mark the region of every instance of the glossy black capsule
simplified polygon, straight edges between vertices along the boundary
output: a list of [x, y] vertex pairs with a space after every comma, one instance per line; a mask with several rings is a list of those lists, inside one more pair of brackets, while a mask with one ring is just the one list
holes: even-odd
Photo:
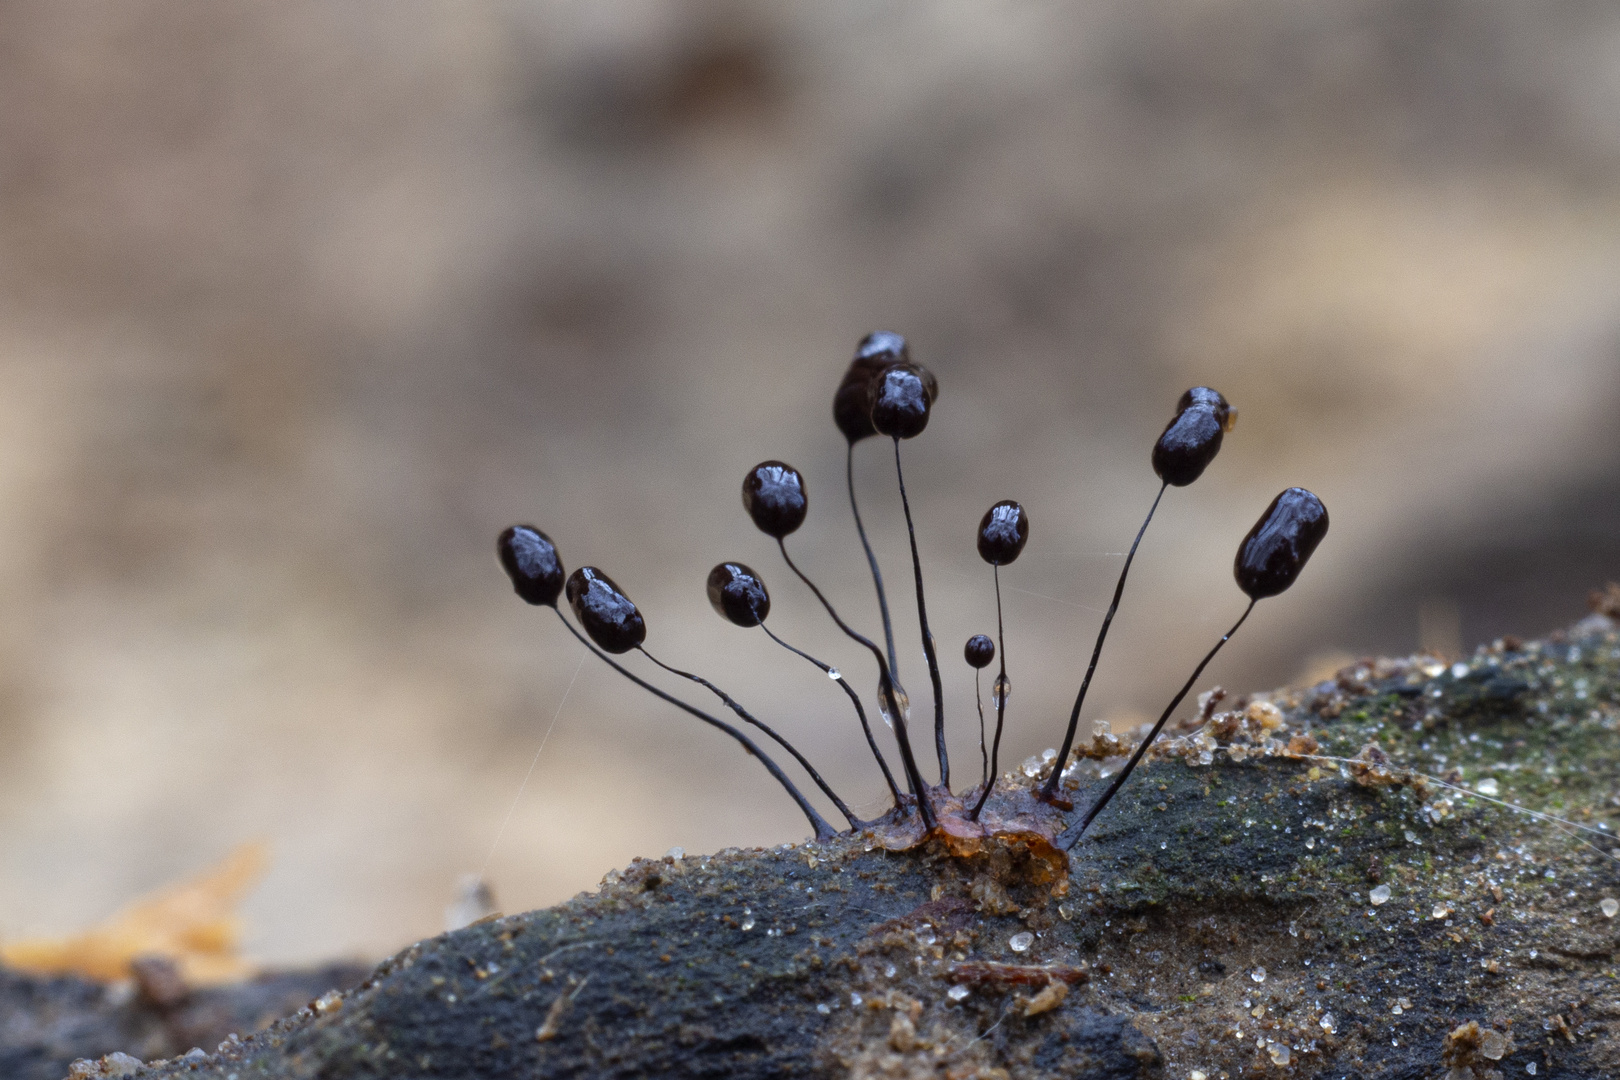
[[498, 540], [497, 550], [499, 561], [510, 579], [517, 594], [528, 603], [538, 606], [555, 606], [564, 584], [564, 569], [554, 544], [543, 532], [530, 525], [514, 525], [503, 531]]
[[980, 523], [977, 541], [978, 552], [985, 561], [993, 565], [1008, 565], [1018, 558], [1029, 538], [1029, 518], [1027, 512], [1014, 500], [1004, 500], [993, 505], [985, 514]]
[[794, 467], [778, 461], [767, 461], [755, 466], [745, 477], [742, 487], [743, 505], [757, 528], [768, 535], [780, 540], [798, 529], [804, 521], [807, 511], [807, 493], [802, 475]]
[[1235, 579], [1244, 592], [1255, 600], [1280, 594], [1291, 586], [1328, 530], [1330, 517], [1317, 495], [1303, 488], [1293, 487], [1279, 493], [1242, 542], [1234, 564]]
[[885, 369], [875, 376], [871, 385], [871, 423], [878, 433], [892, 438], [909, 439], [921, 434], [927, 425], [932, 404], [936, 395], [929, 390], [930, 378], [918, 365], [896, 364]]
[[877, 331], [864, 337], [857, 347], [854, 357], [835, 394], [833, 412], [836, 425], [851, 444], [878, 433], [871, 423], [871, 386], [876, 375], [888, 367], [909, 361], [909, 349], [902, 335], [888, 331]]
[[706, 588], [710, 603], [718, 613], [737, 626], [748, 628], [760, 625], [769, 616], [770, 598], [762, 579], [749, 567], [741, 563], [727, 562], [716, 565], [708, 575]]
[[964, 648], [964, 658], [969, 665], [976, 669], [982, 669], [986, 667], [993, 661], [995, 654], [995, 644], [989, 636], [982, 634], [976, 634], [968, 639]]
[[1236, 414], [1219, 392], [1207, 387], [1195, 387], [1182, 394], [1176, 413], [1154, 446], [1152, 460], [1154, 470], [1166, 483], [1180, 488], [1196, 481], [1219, 451], [1224, 433], [1235, 424]]
[[567, 598], [577, 619], [593, 641], [606, 652], [614, 654], [625, 653], [637, 647], [645, 640], [646, 630], [643, 618], [636, 606], [608, 576], [595, 567], [586, 566], [576, 569], [569, 577], [566, 584]]

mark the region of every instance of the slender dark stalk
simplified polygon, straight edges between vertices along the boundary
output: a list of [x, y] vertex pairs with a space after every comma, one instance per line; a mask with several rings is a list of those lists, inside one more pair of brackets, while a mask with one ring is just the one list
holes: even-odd
[[898, 681], [898, 665], [893, 628], [882, 577], [874, 552], [869, 542], [857, 503], [853, 477], [853, 442], [847, 447], [846, 464], [846, 478], [851, 507], [860, 539], [870, 567], [876, 590], [884, 631], [888, 659], [892, 677]]
[[981, 669], [975, 669], [975, 687], [976, 701], [979, 718], [982, 765], [982, 783], [988, 786], [989, 776], [989, 758], [986, 743], [984, 711], [982, 705], [982, 673]]
[[762, 622], [760, 626], [771, 639], [789, 651], [805, 659], [835, 679], [852, 701], [865, 736], [894, 798], [896, 807], [904, 805], [900, 790], [875, 739], [859, 696], [842, 676], [831, 666], [788, 643], [776, 635]]
[[998, 652], [1000, 660], [999, 672], [992, 694], [996, 710], [996, 726], [988, 774], [980, 798], [969, 816], [971, 820], [977, 821], [981, 810], [989, 795], [999, 774], [999, 745], [1002, 737], [1005, 707], [1008, 699], [1010, 686], [1006, 674], [1006, 656], [1001, 596], [999, 585], [999, 565], [993, 565], [996, 595], [998, 624]]
[[1038, 796], [1045, 801], [1052, 801], [1072, 747], [1082, 707], [1113, 619], [1120, 603], [1129, 570], [1140, 542], [1169, 483], [1165, 483], [1161, 487], [1129, 550], [1116, 585], [1112, 600], [1099, 631], [1085, 676], [1078, 692], [1065, 735], [1051, 774]]
[[1257, 601], [1252, 599], [1237, 621], [1204, 657], [1183, 686], [1170, 703], [1119, 774], [1085, 814], [1064, 845], [1065, 849], [1072, 847], [1080, 838], [1095, 818], [1120, 789], [1158, 735], [1172, 713], [1184, 699], [1206, 667], [1229, 639], [1234, 635], [1251, 613]]
[[659, 667], [671, 673], [688, 679], [705, 687], [721, 699], [724, 704], [746, 722], [763, 732], [790, 753], [816, 784], [833, 802], [841, 814], [845, 816], [852, 828], [860, 828], [867, 824], [856, 817], [844, 802], [825, 781], [804, 756], [790, 743], [773, 729], [755, 717], [725, 692], [703, 677], [674, 667], [659, 660], [642, 646], [636, 646], [637, 650]]
[[925, 826], [931, 830], [937, 827], [937, 821], [909, 741], [908, 726], [904, 712], [894, 694], [895, 685], [882, 650], [875, 643], [846, 624], [821, 591], [793, 561], [786, 551], [784, 540], [778, 538], [779, 549], [787, 565], [813, 593], [822, 604], [835, 623], [848, 636], [869, 649], [877, 662], [880, 674], [879, 693], [887, 702], [908, 784], [917, 801], [919, 813]]
[[793, 799], [812, 825], [817, 841], [835, 838], [837, 832], [802, 794], [776, 763], [740, 730], [678, 699], [635, 675], [602, 652], [583, 634], [566, 619], [559, 608], [554, 608], [565, 626], [588, 649], [626, 678], [667, 702], [733, 737], [744, 747], [745, 751], [757, 758]]
[[897, 436], [894, 440], [896, 470], [907, 525], [914, 568], [916, 593], [923, 647], [929, 669], [934, 701], [936, 747], [940, 771], [940, 783], [947, 791], [950, 787], [949, 766], [944, 728], [944, 716], [942, 684], [933, 637], [927, 619], [922, 572], [913, 523], [901, 467], [900, 440]]

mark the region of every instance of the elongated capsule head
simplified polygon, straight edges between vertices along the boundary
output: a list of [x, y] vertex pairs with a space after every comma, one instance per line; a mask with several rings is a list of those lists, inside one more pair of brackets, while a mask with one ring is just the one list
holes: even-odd
[[1207, 387], [1195, 387], [1185, 392], [1178, 403], [1176, 414], [1155, 444], [1152, 456], [1153, 468], [1162, 480], [1173, 486], [1186, 486], [1196, 481], [1219, 451], [1224, 433], [1234, 426], [1237, 414], [1217, 391]]
[[982, 669], [986, 667], [993, 661], [995, 654], [995, 644], [989, 636], [982, 634], [976, 634], [968, 639], [964, 648], [964, 658], [969, 665], [976, 669]]
[[497, 552], [499, 561], [512, 582], [515, 591], [524, 601], [537, 606], [555, 606], [564, 584], [564, 569], [554, 544], [543, 532], [530, 525], [514, 525], [504, 530], [498, 539]]
[[707, 577], [707, 593], [710, 603], [718, 613], [737, 626], [748, 628], [757, 626], [764, 622], [770, 611], [770, 598], [763, 581], [750, 567], [740, 563], [728, 562], [716, 565]]
[[919, 435], [926, 428], [935, 394], [928, 389], [932, 380], [920, 367], [910, 364], [896, 364], [878, 373], [871, 385], [871, 423], [878, 433], [892, 438], [909, 439]]
[[608, 576], [595, 567], [586, 566], [575, 569], [566, 582], [566, 595], [575, 616], [593, 642], [605, 652], [616, 654], [627, 652], [642, 644], [646, 635], [645, 623], [637, 607]]
[[902, 335], [888, 331], [876, 331], [863, 338], [835, 394], [833, 413], [836, 425], [851, 444], [878, 433], [871, 423], [871, 386], [876, 375], [890, 366], [909, 362], [909, 349]]
[[981, 519], [977, 541], [978, 552], [985, 561], [993, 565], [1008, 565], [1017, 559], [1029, 538], [1029, 516], [1017, 501], [1004, 500], [993, 505]]
[[1241, 589], [1255, 600], [1280, 594], [1291, 586], [1328, 530], [1329, 518], [1324, 505], [1315, 494], [1303, 488], [1290, 487], [1276, 497], [1242, 542], [1235, 561], [1234, 574]]
[[795, 531], [803, 524], [807, 511], [807, 493], [802, 475], [794, 467], [778, 461], [767, 461], [755, 466], [745, 477], [742, 487], [743, 505], [758, 529], [779, 540]]

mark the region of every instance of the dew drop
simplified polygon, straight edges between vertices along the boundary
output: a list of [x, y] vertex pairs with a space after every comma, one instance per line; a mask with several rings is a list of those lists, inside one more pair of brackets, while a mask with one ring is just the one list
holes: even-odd
[[1034, 935], [1030, 932], [1026, 931], [1013, 935], [1009, 940], [1008, 945], [1012, 951], [1020, 953], [1027, 951], [1033, 943]]
[[1264, 983], [1267, 977], [1267, 973], [1265, 967], [1256, 967], [1250, 974], [1251, 979], [1256, 983]]
[[742, 920], [739, 925], [740, 929], [744, 931], [751, 930], [756, 924], [754, 917], [750, 909], [745, 907]]
[[1613, 918], [1620, 913], [1620, 902], [1612, 898], [1606, 898], [1600, 902], [1600, 909], [1603, 915], [1607, 918]]
[[841, 674], [838, 668], [834, 667], [829, 667], [827, 671], [827, 676], [832, 680], [836, 681], [841, 678]]
[[1500, 791], [1499, 783], [1494, 777], [1487, 777], [1479, 780], [1475, 785], [1475, 789], [1479, 794], [1490, 797], [1494, 797], [1498, 795]]
[[832, 1010], [830, 1005], [826, 1003], [820, 1003], [816, 1005], [816, 1011], [820, 1014], [825, 1015], [829, 1015]]
[[950, 988], [947, 992], [947, 997], [953, 1001], [960, 1002], [970, 995], [970, 989], [964, 985], [958, 985]]
[[1011, 686], [1010, 679], [1004, 675], [998, 675], [995, 681], [992, 692], [992, 702], [998, 708], [1004, 709], [1007, 701], [1010, 697]]
[[[877, 696], [880, 714], [885, 724], [892, 730], [894, 726], [894, 719], [888, 708], [888, 695], [883, 694], [881, 684]], [[903, 720], [909, 721], [909, 698], [903, 689], [896, 685], [893, 689], [893, 695], [900, 710]]]
[[1391, 891], [1388, 885], [1379, 885], [1369, 891], [1368, 898], [1371, 903], [1375, 906], [1379, 906], [1387, 902], [1391, 896]]

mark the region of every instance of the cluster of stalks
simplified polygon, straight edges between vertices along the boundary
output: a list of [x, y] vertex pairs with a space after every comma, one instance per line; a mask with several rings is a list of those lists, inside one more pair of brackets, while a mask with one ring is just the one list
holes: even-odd
[[[807, 586], [842, 632], [869, 651], [877, 668], [877, 705], [893, 736], [904, 784], [896, 780], [859, 695], [838, 669], [782, 639], [766, 625], [772, 601], [760, 574], [740, 562], [721, 562], [708, 575], [706, 592], [715, 610], [738, 627], [759, 628], [777, 644], [825, 672], [847, 695], [894, 802], [887, 814], [903, 819], [915, 813], [928, 833], [938, 828], [939, 800], [951, 794], [942, 683], [936, 646], [928, 620], [922, 569], [901, 460], [901, 443], [923, 433], [940, 390], [934, 374], [912, 361], [904, 337], [879, 331], [863, 339], [834, 396], [833, 419], [847, 441], [846, 480], [854, 520], [871, 572], [883, 626], [884, 648], [849, 625], [789, 553], [785, 540], [803, 524], [809, 506], [804, 476], [782, 461], [765, 461], [749, 470], [742, 483], [742, 505], [758, 529], [775, 540], [786, 566]], [[876, 823], [860, 819], [795, 747], [708, 679], [662, 662], [645, 649], [646, 625], [640, 610], [609, 576], [591, 565], [566, 574], [551, 537], [532, 525], [514, 525], [500, 535], [497, 554], [518, 595], [530, 604], [551, 607], [571, 633], [608, 665], [650, 693], [735, 738], [775, 777], [808, 818], [818, 840], [838, 833], [771, 757], [745, 731], [651, 684], [612, 658], [634, 651], [662, 670], [705, 687], [745, 724], [762, 733], [792, 757], [855, 831]], [[892, 439], [897, 480], [909, 538], [921, 641], [933, 694], [933, 731], [939, 784], [926, 783], [911, 740], [909, 697], [901, 683], [893, 626], [883, 578], [862, 521], [854, 484], [853, 455], [857, 444], [875, 435]], [[1233, 574], [1249, 602], [1234, 624], [1205, 655], [1127, 762], [1066, 834], [1067, 845], [1076, 842], [1122, 786], [1203, 671], [1261, 600], [1289, 589], [1329, 527], [1321, 499], [1301, 487], [1280, 492], [1239, 545]], [[1130, 547], [1091, 652], [1054, 764], [1037, 797], [1066, 811], [1074, 808], [1058, 791], [1079, 719], [1138, 547], [1167, 489], [1191, 485], [1214, 459], [1237, 416], [1222, 395], [1206, 386], [1183, 393], [1172, 418], [1152, 448], [1151, 464], [1162, 483]], [[1018, 558], [1029, 539], [1030, 515], [1016, 500], [1001, 500], [984, 513], [976, 535], [979, 555], [991, 566], [997, 604], [996, 639], [978, 633], [967, 641], [963, 657], [976, 670], [982, 779], [962, 800], [968, 820], [977, 822], [995, 785], [1011, 684], [1007, 674], [999, 572]], [[979, 674], [1000, 656], [992, 691], [995, 731], [988, 741]], [[568, 620], [558, 602], [564, 595], [579, 627]]]

